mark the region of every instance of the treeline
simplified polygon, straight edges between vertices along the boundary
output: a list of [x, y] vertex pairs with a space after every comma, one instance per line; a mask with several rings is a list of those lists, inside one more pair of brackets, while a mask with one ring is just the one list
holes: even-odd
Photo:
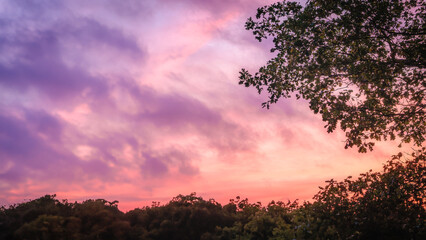
[[424, 151], [412, 156], [411, 160], [401, 160], [401, 155], [396, 156], [385, 165], [382, 172], [367, 172], [354, 179], [350, 177], [341, 182], [330, 180], [314, 197], [314, 202], [272, 202], [265, 206], [237, 197], [224, 206], [212, 199], [205, 200], [194, 193], [187, 195], [179, 195], [163, 206], [156, 203], [149, 207], [137, 208], [126, 213], [121, 212], [117, 206], [117, 201], [110, 202], [102, 199], [71, 203], [66, 200], [57, 200], [54, 195], [48, 195], [28, 202], [0, 208], [0, 239], [74, 239], [200, 239], [426, 239], [426, 212], [425, 208], [426, 192], [425, 156]]

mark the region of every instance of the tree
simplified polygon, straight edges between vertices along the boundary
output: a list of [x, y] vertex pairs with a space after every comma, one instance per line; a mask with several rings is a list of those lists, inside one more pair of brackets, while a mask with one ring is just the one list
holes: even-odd
[[[362, 174], [356, 179], [349, 177], [340, 182], [331, 179], [325, 187], [321, 187], [319, 193], [314, 196], [315, 202], [306, 204], [301, 210], [311, 217], [311, 232], [318, 234], [326, 233], [328, 229], [333, 229], [331, 238], [338, 239], [425, 239], [426, 235], [426, 162], [425, 147], [420, 150], [413, 152], [411, 158], [404, 161], [401, 154], [395, 155], [384, 167], [382, 172], [369, 172]], [[325, 239], [325, 236], [317, 236], [321, 239]]]
[[240, 84], [255, 87], [260, 94], [266, 88], [269, 98], [262, 106], [269, 108], [270, 104], [276, 103], [280, 98], [302, 98], [309, 101], [310, 108], [315, 113], [320, 113], [328, 132], [332, 132], [339, 126], [347, 134], [345, 148], [356, 146], [360, 152], [372, 151], [375, 141], [400, 138], [405, 143], [413, 142], [417, 146], [421, 146], [425, 139], [426, 128], [425, 119], [425, 97], [426, 83], [425, 79], [426, 53], [426, 2], [422, 0], [340, 0], [336, 1], [320, 0], [310, 0], [303, 6], [294, 2], [282, 2], [259, 8], [256, 15], [256, 20], [249, 18], [245, 25], [247, 30], [252, 30], [257, 40], [272, 38], [274, 46], [271, 50], [276, 56], [270, 60], [253, 75], [243, 68], [240, 72]]

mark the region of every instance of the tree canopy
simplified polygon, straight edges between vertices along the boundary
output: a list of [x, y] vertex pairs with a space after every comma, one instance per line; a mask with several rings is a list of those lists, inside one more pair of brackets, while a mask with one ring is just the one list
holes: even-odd
[[259, 41], [269, 38], [273, 39], [274, 46], [271, 50], [275, 56], [254, 74], [249, 73], [245, 68], [240, 71], [240, 84], [254, 87], [260, 92], [267, 90], [269, 98], [262, 106], [269, 108], [270, 104], [276, 103], [280, 98], [296, 97], [308, 100], [312, 111], [321, 114], [328, 132], [332, 132], [339, 126], [347, 134], [345, 148], [356, 146], [361, 153], [373, 149], [375, 141], [400, 138], [401, 142], [410, 143], [420, 147], [424, 142], [426, 130], [425, 117], [425, 96], [426, 84], [425, 77], [426, 55], [426, 2], [422, 0], [340, 0], [336, 1], [320, 0], [310, 0], [303, 6], [295, 2], [281, 2], [259, 8], [255, 19], [249, 18], [246, 23], [246, 29], [251, 31]]
[[59, 201], [52, 194], [27, 202], [6, 207], [0, 207], [0, 239], [14, 240], [35, 239], [45, 240], [54, 239], [130, 239], [202, 239], [206, 240], [251, 239], [406, 239], [426, 239], [426, 183], [425, 174], [426, 166], [425, 149], [413, 153], [409, 160], [403, 161], [402, 155], [397, 155], [386, 164], [381, 172], [367, 172], [356, 178], [349, 177], [340, 182], [332, 179], [314, 196], [314, 201], [301, 204], [297, 202], [271, 202], [265, 206], [260, 203], [251, 203], [246, 199], [236, 197], [223, 206], [212, 199], [206, 200], [193, 194], [179, 195], [164, 205], [155, 202], [149, 207], [137, 208], [126, 213], [121, 212], [117, 207], [117, 201], [111, 202], [101, 199], [70, 203], [66, 200]]

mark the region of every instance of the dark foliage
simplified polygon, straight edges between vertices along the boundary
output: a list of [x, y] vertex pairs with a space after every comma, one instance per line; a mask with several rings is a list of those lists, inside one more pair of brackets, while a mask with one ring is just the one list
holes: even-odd
[[102, 199], [71, 203], [66, 200], [60, 201], [51, 194], [28, 202], [0, 208], [0, 240], [19, 240], [29, 239], [42, 240], [65, 239], [202, 239], [375, 239], [426, 239], [426, 180], [425, 173], [426, 165], [425, 148], [404, 160], [401, 154], [397, 155], [385, 165], [382, 172], [369, 172], [362, 174], [354, 180], [350, 177], [340, 182], [331, 179], [314, 197], [314, 203], [306, 202], [302, 204], [295, 202], [286, 203], [273, 201], [266, 206], [237, 197], [224, 206], [211, 199], [207, 201], [193, 194], [187, 195], [179, 195], [164, 205], [154, 202], [152, 206], [134, 209], [126, 213], [121, 212], [117, 207], [117, 201], [111, 202]]
[[426, 83], [425, 79], [426, 59], [426, 2], [422, 0], [371, 0], [367, 1], [355, 0], [310, 0], [303, 6], [296, 2], [286, 1], [272, 4], [258, 9], [255, 19], [249, 18], [246, 23], [246, 29], [252, 31], [258, 41], [269, 38], [273, 40], [274, 46], [270, 51], [277, 54], [253, 75], [243, 68], [240, 74], [240, 84], [257, 89], [259, 93], [266, 90], [270, 98], [262, 105], [268, 107], [282, 98], [293, 97], [307, 99], [313, 112], [321, 114], [328, 132], [332, 132], [339, 126], [346, 134], [346, 148], [356, 146], [361, 153], [373, 149], [375, 141], [399, 138], [405, 143], [412, 142], [417, 146], [422, 146], [425, 140], [426, 131], [425, 114], [426, 101], [425, 97]]

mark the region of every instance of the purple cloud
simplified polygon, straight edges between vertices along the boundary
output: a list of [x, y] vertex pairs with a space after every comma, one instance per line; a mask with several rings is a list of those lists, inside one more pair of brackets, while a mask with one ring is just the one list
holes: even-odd
[[[35, 4], [31, 1], [18, 1], [9, 7], [21, 14], [15, 15], [11, 14], [1, 18], [0, 23], [4, 29], [4, 33], [0, 37], [0, 50], [5, 53], [3, 58], [0, 62], [0, 87], [13, 90], [19, 93], [23, 93], [34, 89], [56, 101], [64, 100], [81, 96], [84, 91], [94, 98], [98, 98], [107, 94], [108, 89], [106, 81], [103, 76], [91, 73], [85, 64], [85, 57], [81, 55], [87, 49], [99, 49], [103, 54], [108, 51], [125, 58], [126, 57], [133, 61], [142, 61], [146, 54], [139, 46], [135, 39], [124, 34], [121, 30], [106, 26], [93, 19], [82, 17], [72, 17], [72, 13], [60, 4], [54, 4], [49, 1]], [[51, 13], [45, 15], [50, 17], [53, 10], [58, 11], [60, 17], [48, 24], [35, 20], [45, 12]], [[27, 27], [28, 22], [32, 22], [33, 27]], [[77, 54], [74, 59], [70, 56]], [[24, 19], [17, 20], [17, 16]], [[33, 15], [34, 11], [40, 14]]]
[[202, 9], [206, 9], [210, 11], [216, 15], [220, 15], [226, 13], [230, 11], [242, 11], [250, 9], [255, 9], [268, 3], [267, 2], [248, 0], [235, 0], [231, 1], [225, 0], [208, 0], [210, 1], [202, 0], [185, 0], [181, 1], [165, 0], [159, 0], [161, 2], [169, 4], [184, 3], [192, 7], [197, 7]]
[[174, 133], [186, 133], [190, 132], [201, 136], [208, 142], [210, 146], [222, 152], [254, 149], [255, 140], [248, 137], [252, 134], [249, 129], [242, 128], [236, 124], [224, 119], [219, 111], [214, 111], [201, 102], [190, 97], [177, 94], [160, 94], [149, 88], [143, 88], [139, 89], [129, 84], [127, 87], [128, 93], [134, 97], [141, 106], [145, 105], [149, 107], [134, 116], [128, 116], [127, 121], [146, 122], [151, 123], [160, 128], [169, 130]]
[[82, 172], [87, 172], [89, 178], [109, 177], [110, 170], [103, 162], [96, 160], [89, 162], [91, 163], [81, 161], [65, 148], [61, 144], [61, 138], [64, 127], [63, 123], [53, 116], [45, 112], [21, 109], [24, 113], [23, 117], [19, 118], [4, 114], [0, 114], [0, 165], [5, 166], [13, 166], [8, 169], [4, 170], [0, 173], [0, 180], [17, 184], [29, 179], [35, 180], [52, 179], [61, 182], [73, 181], [78, 177], [88, 177], [84, 174], [76, 175]]
[[145, 153], [143, 155], [145, 159], [145, 162], [140, 166], [142, 172], [144, 176], [153, 178], [152, 177], [156, 178], [164, 176], [168, 171], [168, 168], [166, 164], [160, 159]]
[[[28, 126], [26, 120], [22, 120], [9, 116], [0, 115], [0, 131], [2, 134], [0, 140], [0, 154], [2, 154], [1, 159], [5, 160], [8, 159], [13, 159], [16, 164], [16, 162], [23, 163], [34, 168], [43, 168], [47, 166], [49, 158], [55, 158], [60, 157], [58, 153], [49, 148], [41, 138], [37, 136], [37, 132], [33, 132]], [[43, 116], [47, 118], [49, 117]]]
[[15, 59], [9, 62], [8, 66], [0, 65], [0, 85], [7, 88], [11, 88], [18, 92], [25, 92], [33, 88], [38, 90], [52, 99], [61, 101], [61, 99], [79, 96], [85, 88], [90, 88], [96, 94], [105, 94], [105, 86], [98, 78], [90, 76], [84, 70], [69, 68], [63, 64], [58, 53], [57, 42], [56, 36], [49, 33], [41, 33], [36, 42], [29, 42], [20, 46], [24, 53], [23, 59]]

